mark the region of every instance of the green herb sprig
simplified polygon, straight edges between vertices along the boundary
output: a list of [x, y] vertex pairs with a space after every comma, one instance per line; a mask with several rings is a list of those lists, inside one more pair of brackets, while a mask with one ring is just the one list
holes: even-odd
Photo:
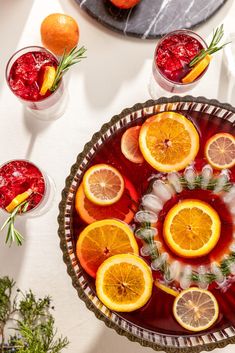
[[70, 67], [76, 64], [86, 57], [84, 55], [87, 49], [83, 46], [79, 49], [75, 47], [67, 54], [64, 52], [59, 62], [59, 64], [56, 70], [56, 73], [54, 81], [52, 86], [49, 91], [54, 91], [56, 90], [61, 79], [64, 74], [68, 71]]
[[223, 24], [219, 27], [215, 29], [217, 30], [213, 31], [213, 36], [210, 44], [207, 49], [203, 49], [190, 61], [189, 66], [192, 67], [194, 66], [201, 60], [209, 54], [212, 54], [220, 50], [226, 45], [230, 43], [230, 42], [222, 44], [223, 45], [217, 46], [224, 35], [224, 31]]
[[[51, 312], [54, 308], [51, 304], [51, 299], [48, 295], [42, 298], [36, 298], [35, 294], [30, 290], [25, 293], [18, 289], [15, 297], [12, 293], [15, 283], [15, 282], [7, 277], [0, 278], [0, 353], [10, 352], [25, 353], [60, 353], [69, 343], [67, 338], [60, 336], [58, 337], [54, 322], [54, 318]], [[14, 333], [9, 335], [9, 330]]]
[[22, 234], [15, 228], [15, 220], [18, 214], [23, 213], [25, 213], [27, 211], [29, 204], [29, 202], [28, 201], [24, 201], [17, 206], [15, 208], [10, 214], [2, 226], [0, 230], [1, 231], [7, 226], [8, 226], [6, 239], [5, 241], [6, 245], [7, 243], [11, 246], [13, 242], [16, 242], [17, 245], [20, 246], [22, 245], [24, 238]]

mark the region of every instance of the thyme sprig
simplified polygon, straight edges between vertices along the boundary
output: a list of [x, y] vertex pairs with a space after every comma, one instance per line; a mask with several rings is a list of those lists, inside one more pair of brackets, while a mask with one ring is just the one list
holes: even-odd
[[6, 239], [5, 241], [6, 245], [8, 243], [10, 247], [14, 241], [17, 245], [20, 246], [22, 245], [24, 238], [22, 234], [15, 228], [15, 220], [18, 214], [23, 213], [27, 211], [29, 205], [29, 201], [24, 201], [17, 206], [16, 206], [4, 223], [1, 228], [0, 231], [1, 231], [7, 226], [8, 226]]
[[64, 74], [68, 71], [70, 67], [76, 64], [86, 57], [84, 55], [87, 49], [83, 46], [80, 48], [75, 47], [67, 54], [64, 52], [59, 62], [59, 64], [56, 70], [56, 73], [54, 81], [52, 86], [49, 91], [54, 91], [56, 90], [61, 79]]
[[213, 36], [210, 44], [207, 49], [204, 49], [204, 48], [190, 61], [189, 66], [192, 67], [194, 66], [207, 55], [210, 54], [212, 54], [220, 50], [226, 45], [230, 43], [230, 42], [222, 44], [223, 45], [217, 46], [224, 35], [224, 31], [223, 24], [219, 27], [217, 27], [215, 31], [213, 29]]

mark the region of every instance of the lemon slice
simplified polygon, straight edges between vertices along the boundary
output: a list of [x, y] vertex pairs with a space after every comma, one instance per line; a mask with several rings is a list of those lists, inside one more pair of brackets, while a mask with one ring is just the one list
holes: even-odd
[[181, 170], [183, 169], [195, 159], [199, 149], [199, 135], [194, 125], [184, 116], [175, 112], [164, 112], [156, 115], [146, 120], [146, 121], [141, 128], [139, 138], [139, 146], [145, 160], [155, 169], [162, 172], [169, 172]]
[[122, 176], [117, 169], [107, 164], [97, 164], [88, 169], [85, 174], [83, 178], [83, 182], [84, 190], [86, 196], [90, 201], [94, 203], [102, 206], [114, 204], [116, 202], [120, 199], [124, 191], [124, 181]]
[[52, 66], [46, 66], [45, 69], [42, 86], [41, 87], [40, 91], [40, 95], [45, 95], [47, 92], [52, 86], [54, 82], [56, 74], [56, 71], [54, 67]]
[[186, 329], [192, 331], [197, 331], [197, 332], [205, 330], [211, 327], [215, 323], [218, 318], [219, 312], [219, 308], [218, 303], [214, 295], [210, 291], [199, 289], [201, 288], [192, 287], [181, 292], [176, 298], [174, 302], [173, 309], [173, 313], [175, 318], [180, 325]]
[[232, 135], [228, 133], [220, 133], [213, 135], [207, 142], [205, 148], [205, 154], [208, 161], [212, 166], [213, 168], [221, 170], [222, 169], [227, 169], [232, 168], [235, 164], [235, 137]]
[[151, 270], [148, 266], [145, 261], [137, 256], [129, 254], [119, 254], [111, 257], [102, 263], [98, 270], [96, 280], [96, 290], [99, 298], [109, 309], [120, 312], [130, 312], [138, 309], [145, 305], [150, 298], [152, 293], [153, 280]]

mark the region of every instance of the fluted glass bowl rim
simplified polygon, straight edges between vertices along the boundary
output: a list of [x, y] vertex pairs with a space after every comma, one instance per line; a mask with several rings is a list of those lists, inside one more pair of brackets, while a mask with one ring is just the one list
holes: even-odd
[[[149, 100], [144, 103], [138, 103], [131, 107], [123, 110], [120, 114], [113, 116], [111, 120], [103, 125], [99, 132], [95, 133], [92, 138], [84, 147], [83, 151], [78, 155], [75, 163], [71, 168], [70, 173], [65, 182], [65, 186], [62, 192], [62, 198], [59, 207], [58, 223], [59, 225], [58, 234], [60, 238], [60, 247], [63, 253], [63, 259], [67, 267], [67, 272], [71, 278], [73, 286], [77, 291], [78, 295], [84, 302], [89, 310], [93, 312], [97, 318], [101, 320], [109, 327], [113, 329], [119, 334], [125, 336], [130, 340], [139, 343], [143, 346], [150, 347], [157, 351], [164, 351], [168, 353], [174, 353], [177, 351], [191, 353], [198, 353], [202, 351], [210, 351], [216, 348], [222, 348], [229, 344], [235, 343], [235, 327], [231, 327], [216, 331], [212, 334], [203, 333], [182, 336], [168, 335], [140, 328], [108, 310], [98, 299], [95, 295], [87, 292], [88, 284], [84, 282], [86, 280], [81, 275], [82, 270], [71, 247], [70, 240], [70, 234], [72, 231], [72, 214], [75, 194], [84, 171], [84, 162], [100, 139], [104, 139], [109, 129], [118, 126], [122, 129], [123, 125], [122, 120], [129, 115], [134, 121], [140, 111], [146, 118], [158, 112], [158, 107], [161, 107], [162, 111], [175, 110], [174, 106], [178, 105], [178, 110], [190, 107], [188, 110], [198, 110], [204, 112], [210, 112], [224, 119], [231, 119], [235, 113], [235, 107], [226, 103], [221, 103], [217, 100], [203, 97], [195, 97], [187, 95], [182, 97], [176, 96], [169, 98], [162, 97], [157, 100]], [[142, 330], [145, 334], [139, 336], [133, 333], [134, 328], [137, 333]], [[196, 340], [196, 345], [192, 345], [191, 340]], [[119, 324], [124, 320], [125, 326]], [[80, 275], [82, 279], [82, 282], [78, 280]], [[153, 340], [148, 339], [150, 334]], [[232, 122], [235, 127], [234, 117]]]

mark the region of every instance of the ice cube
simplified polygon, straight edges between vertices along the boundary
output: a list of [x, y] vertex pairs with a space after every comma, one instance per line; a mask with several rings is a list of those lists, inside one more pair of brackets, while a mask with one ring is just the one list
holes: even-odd
[[177, 193], [178, 193], [182, 192], [183, 188], [180, 181], [180, 175], [176, 172], [172, 172], [167, 175], [167, 178], [169, 182], [174, 188]]
[[156, 180], [153, 184], [153, 194], [161, 199], [162, 202], [164, 203], [169, 200], [170, 200], [173, 195], [174, 195], [174, 191], [172, 187], [168, 184], [160, 180]]
[[159, 198], [153, 194], [147, 194], [143, 196], [142, 200], [142, 204], [144, 208], [144, 209], [152, 211], [158, 214], [162, 209], [163, 208], [163, 204], [160, 198]]

